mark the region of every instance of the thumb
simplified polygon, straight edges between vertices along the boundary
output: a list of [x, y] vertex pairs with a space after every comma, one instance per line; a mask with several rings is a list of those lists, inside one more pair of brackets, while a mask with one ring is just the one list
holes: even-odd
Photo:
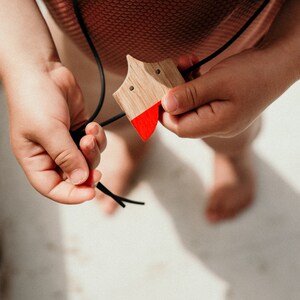
[[42, 145], [58, 167], [64, 172], [71, 182], [72, 184], [76, 185], [84, 183], [87, 179], [89, 175], [89, 170], [88, 165], [83, 155], [74, 142], [67, 127], [61, 125], [58, 129], [57, 127], [52, 131], [47, 131], [51, 133], [47, 135], [43, 135], [41, 142]]
[[169, 90], [162, 100], [162, 106], [164, 110], [172, 115], [178, 115], [190, 111], [207, 103], [212, 100], [217, 99], [218, 82], [217, 77], [206, 74], [202, 76]]

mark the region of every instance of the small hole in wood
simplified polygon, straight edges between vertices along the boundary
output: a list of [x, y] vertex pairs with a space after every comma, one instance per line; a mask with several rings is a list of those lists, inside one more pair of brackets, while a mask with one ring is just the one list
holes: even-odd
[[134, 89], [134, 86], [130, 86], [129, 89], [131, 91], [135, 90]]
[[156, 71], [156, 74], [160, 74], [161, 72], [161, 70], [160, 69], [156, 69], [155, 73]]

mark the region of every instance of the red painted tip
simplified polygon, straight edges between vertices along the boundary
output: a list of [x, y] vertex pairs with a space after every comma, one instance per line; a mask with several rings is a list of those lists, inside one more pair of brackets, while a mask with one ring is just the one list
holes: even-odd
[[161, 103], [161, 101], [160, 101], [155, 104], [133, 119], [131, 121], [132, 124], [135, 128], [139, 134], [143, 141], [146, 141], [152, 134], [155, 130], [158, 121], [159, 113], [159, 107]]

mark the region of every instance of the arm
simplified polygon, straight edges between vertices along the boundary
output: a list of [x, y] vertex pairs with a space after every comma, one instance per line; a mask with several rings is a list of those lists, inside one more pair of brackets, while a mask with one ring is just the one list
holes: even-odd
[[258, 47], [247, 50], [224, 60], [212, 68], [209, 72], [194, 80], [171, 90], [162, 101], [164, 112], [161, 120], [163, 125], [181, 137], [206, 137], [210, 136], [225, 137], [231, 137], [237, 135], [250, 125], [264, 109], [276, 99], [291, 85], [300, 78], [300, 4], [298, 0], [287, 0], [281, 10], [262, 43]]
[[[85, 182], [90, 175], [89, 165], [92, 169], [99, 159], [99, 154], [105, 144], [104, 132], [95, 123], [86, 128], [87, 135], [81, 140], [81, 151], [77, 148], [68, 131], [85, 121], [85, 117], [82, 94], [71, 72], [61, 64], [49, 31], [34, 0], [7, 0], [2, 6], [0, 12], [0, 72], [7, 95], [10, 119], [10, 131], [12, 148], [19, 162], [32, 185], [42, 194], [56, 201], [66, 203], [78, 203], [93, 198], [96, 190], [90, 185], [76, 186]], [[99, 179], [100, 174], [94, 171], [95, 180]], [[65, 181], [66, 177], [70, 181]]]

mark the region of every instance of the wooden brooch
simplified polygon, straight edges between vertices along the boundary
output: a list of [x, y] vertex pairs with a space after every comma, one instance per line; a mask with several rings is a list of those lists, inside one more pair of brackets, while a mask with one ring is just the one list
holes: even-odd
[[127, 54], [128, 70], [126, 78], [118, 90], [113, 95], [118, 104], [125, 113], [127, 117], [137, 131], [141, 138], [145, 141], [150, 137], [156, 128], [159, 116], [159, 108], [162, 98], [167, 92], [170, 89], [185, 82], [176, 65], [170, 58], [163, 61], [152, 63], [146, 63], [138, 60]]

